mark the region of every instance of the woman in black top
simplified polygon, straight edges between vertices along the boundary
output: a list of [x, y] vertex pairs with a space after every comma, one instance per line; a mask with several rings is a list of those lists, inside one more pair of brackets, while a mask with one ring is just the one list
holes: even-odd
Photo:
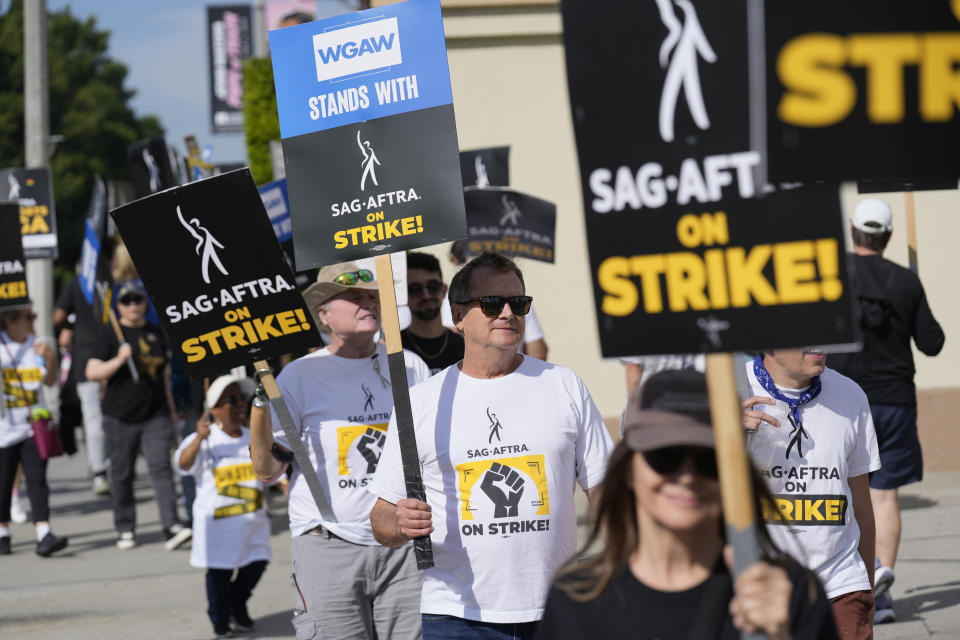
[[[167, 366], [169, 358], [166, 340], [160, 328], [145, 321], [147, 306], [146, 294], [139, 281], [129, 281], [120, 287], [117, 298], [123, 341], [121, 345], [111, 327], [104, 327], [85, 370], [88, 380], [107, 382], [102, 402], [105, 433], [110, 464], [111, 499], [118, 538], [117, 547], [123, 551], [135, 547], [135, 504], [133, 488], [136, 458], [141, 446], [153, 484], [168, 550], [172, 549], [189, 539], [191, 531], [178, 523], [170, 455], [175, 440], [171, 415], [174, 411]], [[127, 362], [132, 357], [137, 373], [136, 378], [132, 375]]]
[[[703, 374], [688, 370], [657, 373], [631, 398], [625, 416], [625, 434], [610, 458], [597, 509], [596, 523], [585, 549], [602, 540], [602, 551], [579, 563], [572, 561], [561, 569], [549, 593], [537, 638], [620, 638], [670, 640], [699, 638], [740, 639], [739, 630], [767, 633], [770, 638], [832, 639], [837, 637], [828, 599], [814, 576], [777, 552], [761, 524], [758, 528], [758, 544], [767, 561], [748, 567], [734, 582], [727, 568], [732, 554], [725, 548], [724, 528], [706, 385]], [[753, 482], [758, 515], [762, 498], [770, 499], [762, 480], [754, 472]]]

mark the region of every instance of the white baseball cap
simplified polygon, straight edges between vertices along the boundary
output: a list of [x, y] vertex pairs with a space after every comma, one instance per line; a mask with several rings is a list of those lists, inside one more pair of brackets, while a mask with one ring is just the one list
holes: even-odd
[[889, 206], [881, 200], [870, 197], [859, 202], [854, 210], [852, 221], [854, 228], [867, 233], [883, 233], [892, 231], [892, 212]]
[[221, 397], [228, 386], [235, 383], [241, 386], [241, 392], [244, 392], [242, 380], [246, 379], [233, 375], [224, 375], [215, 379], [210, 385], [207, 391], [205, 398], [206, 410], [212, 408], [220, 401]]

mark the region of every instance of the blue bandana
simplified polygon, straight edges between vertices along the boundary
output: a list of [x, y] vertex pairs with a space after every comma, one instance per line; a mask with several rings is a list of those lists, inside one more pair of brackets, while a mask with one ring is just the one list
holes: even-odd
[[802, 447], [802, 438], [809, 438], [803, 427], [800, 415], [800, 407], [818, 396], [822, 388], [819, 374], [813, 378], [810, 386], [796, 398], [788, 397], [779, 391], [763, 363], [762, 354], [757, 354], [754, 360], [754, 372], [760, 385], [775, 399], [786, 403], [789, 408], [788, 416], [792, 425], [791, 438], [784, 457], [788, 458], [792, 447], [796, 445], [799, 458], [803, 458]]

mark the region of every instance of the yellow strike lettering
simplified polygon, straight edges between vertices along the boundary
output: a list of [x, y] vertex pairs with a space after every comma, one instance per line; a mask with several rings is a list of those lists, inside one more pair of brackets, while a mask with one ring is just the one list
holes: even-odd
[[276, 314], [277, 323], [281, 332], [286, 335], [301, 331], [300, 321], [295, 316], [293, 310], [289, 310]]
[[724, 251], [720, 249], [711, 249], [704, 253], [707, 276], [707, 288], [711, 309], [724, 309], [730, 307], [727, 285], [727, 278], [724, 260]]
[[809, 522], [816, 520], [823, 521], [824, 518], [820, 511], [820, 508], [825, 500], [820, 499], [815, 501], [806, 500], [806, 507], [805, 511], [806, 515], [805, 520]]
[[20, 207], [21, 233], [25, 235], [43, 233], [49, 233], [50, 229], [46, 219], [48, 215], [48, 208], [44, 205], [30, 206]]
[[377, 240], [376, 233], [376, 228], [372, 226], [364, 226], [360, 228], [362, 238], [361, 243], [375, 242]]
[[778, 107], [778, 117], [784, 122], [800, 126], [815, 127], [829, 126], [847, 117], [855, 106], [857, 96], [856, 85], [849, 75], [841, 69], [846, 59], [846, 49], [843, 37], [825, 34], [811, 34], [794, 38], [783, 47], [777, 59], [777, 74], [786, 91]]
[[666, 284], [670, 310], [676, 312], [685, 311], [689, 308], [695, 310], [705, 310], [710, 308], [710, 304], [704, 292], [706, 284], [706, 272], [703, 261], [698, 255], [689, 252], [670, 253], [666, 257]]
[[639, 299], [637, 287], [630, 279], [630, 262], [626, 257], [614, 256], [606, 259], [599, 265], [597, 272], [597, 280], [599, 285], [605, 293], [601, 306], [602, 313], [613, 316], [625, 316], [630, 314], [636, 309]]
[[839, 299], [843, 292], [843, 286], [838, 276], [838, 269], [839, 253], [837, 241], [833, 237], [816, 240], [817, 259], [821, 281], [821, 298], [826, 301], [833, 301]]
[[338, 231], [334, 234], [335, 246], [336, 249], [342, 249], [348, 246], [348, 242], [346, 236], [346, 232], [342, 230]]
[[241, 327], [230, 325], [221, 329], [221, 336], [224, 342], [224, 345], [227, 350], [231, 350], [239, 346], [247, 346], [248, 344], [244, 337], [244, 333]]
[[15, 281], [6, 283], [0, 284], [0, 299], [20, 298], [27, 296], [26, 281]]
[[358, 235], [362, 229], [359, 228], [354, 228], [346, 230], [351, 237], [351, 245], [358, 245]]
[[849, 36], [849, 58], [851, 66], [863, 66], [867, 68], [867, 113], [869, 120], [875, 123], [893, 123], [901, 121], [904, 116], [904, 96], [903, 65], [919, 62], [920, 47], [917, 37], [912, 34], [860, 34]]
[[743, 247], [732, 247], [727, 250], [727, 266], [731, 301], [734, 308], [750, 306], [752, 296], [759, 305], [773, 305], [778, 303], [777, 293], [764, 276], [762, 272], [772, 253], [772, 245], [765, 244], [754, 246], [746, 257]]
[[399, 237], [403, 235], [398, 227], [400, 220], [394, 220], [383, 223], [384, 233], [384, 239], [388, 239], [394, 237]]
[[401, 230], [403, 235], [411, 235], [417, 233], [415, 220], [410, 217], [401, 219]]
[[253, 344], [260, 341], [256, 334], [250, 321], [244, 321], [241, 325], [250, 343]]
[[270, 314], [262, 318], [255, 318], [253, 321], [256, 331], [261, 340], [266, 340], [272, 337], [280, 337], [284, 334], [273, 326], [274, 314]]
[[787, 500], [776, 499], [777, 505], [782, 515], [783, 519], [788, 521], [792, 519], [793, 509], [793, 503]]
[[220, 331], [212, 331], [199, 336], [199, 340], [207, 343], [208, 346], [214, 355], [222, 354], [222, 350], [217, 339], [220, 335]]
[[820, 299], [820, 288], [816, 280], [816, 271], [814, 261], [814, 244], [809, 241], [798, 241], [777, 244], [774, 248], [773, 256], [776, 290], [781, 304], [789, 304], [814, 302]]
[[663, 255], [653, 255], [649, 256], [633, 256], [630, 260], [632, 274], [641, 276], [641, 285], [643, 294], [644, 308], [647, 313], [658, 313], [663, 311], [663, 305], [659, 275], [665, 271], [665, 259]]
[[206, 356], [206, 351], [203, 347], [199, 345], [199, 338], [191, 338], [182, 342], [181, 347], [182, 351], [187, 355], [187, 361], [190, 363], [196, 362], [202, 359]]
[[841, 501], [836, 499], [825, 500], [825, 519], [831, 521], [840, 521], [840, 509]]
[[[960, 106], [960, 38], [955, 31], [951, 32], [926, 34], [923, 44], [924, 63], [920, 72], [920, 109], [923, 120], [931, 122], [945, 122], [955, 118], [956, 109]], [[954, 3], [960, 5], [960, 0]]]

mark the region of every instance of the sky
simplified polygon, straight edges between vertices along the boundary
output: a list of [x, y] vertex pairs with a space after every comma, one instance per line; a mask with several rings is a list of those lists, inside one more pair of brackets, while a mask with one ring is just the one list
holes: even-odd
[[[131, 104], [138, 116], [157, 114], [166, 132], [167, 142], [184, 153], [184, 135], [195, 134], [200, 145], [213, 145], [212, 162], [217, 164], [238, 162], [247, 163], [243, 133], [212, 134], [210, 123], [210, 90], [208, 41], [206, 33], [206, 6], [253, 4], [241, 2], [212, 2], [200, 0], [47, 0], [47, 10], [54, 11], [69, 7], [71, 13], [80, 19], [95, 16], [98, 29], [110, 31], [109, 56], [128, 66], [127, 88], [137, 90]], [[354, 8], [356, 0], [317, 0], [319, 17], [341, 14]], [[0, 0], [2, 12], [9, 8], [9, 0]]]

